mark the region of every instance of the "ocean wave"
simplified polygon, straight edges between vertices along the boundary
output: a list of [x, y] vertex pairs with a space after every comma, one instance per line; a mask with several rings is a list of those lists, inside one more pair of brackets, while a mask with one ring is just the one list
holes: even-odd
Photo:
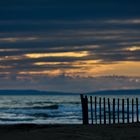
[[34, 106], [30, 108], [37, 109], [58, 109], [59, 107], [59, 105], [51, 105], [47, 106]]
[[59, 102], [61, 101], [37, 101], [33, 102], [28, 102], [24, 104], [31, 106], [40, 104], [39, 105], [53, 104], [61, 104], [65, 105], [72, 104], [73, 105], [77, 104], [81, 104], [81, 103], [77, 101], [78, 102], [65, 101]]
[[26, 121], [33, 121], [35, 119], [27, 118], [22, 119], [14, 118], [0, 118], [0, 121], [10, 121], [14, 122], [12, 121], [16, 122], [21, 121], [19, 122]]
[[41, 118], [39, 117], [44, 118], [52, 117], [46, 113], [33, 113], [35, 114], [31, 114], [29, 115], [34, 117]]
[[[34, 102], [26, 102], [25, 104], [32, 106], [32, 105], [36, 105], [36, 104], [44, 105], [44, 104], [55, 104], [54, 102], [51, 101], [34, 101]], [[56, 104], [57, 104], [57, 103]]]
[[46, 106], [32, 106], [18, 107], [4, 107], [0, 108], [0, 110], [7, 110], [11, 109], [13, 110], [24, 109], [28, 109], [26, 110], [31, 109], [49, 109], [54, 110], [59, 108], [59, 105], [48, 105]]

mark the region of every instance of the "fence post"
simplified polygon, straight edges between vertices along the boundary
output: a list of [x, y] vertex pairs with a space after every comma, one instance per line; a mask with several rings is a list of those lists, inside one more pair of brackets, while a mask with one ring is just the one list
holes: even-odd
[[111, 124], [111, 119], [110, 106], [110, 99], [108, 97], [108, 112], [109, 124]]
[[129, 98], [127, 98], [127, 123], [129, 123]]
[[82, 116], [83, 124], [85, 124], [85, 117], [84, 119], [85, 115], [84, 104], [84, 98], [83, 94], [80, 95], [81, 99], [82, 111]]
[[89, 122], [88, 117], [88, 99], [86, 95], [85, 98], [85, 123], [88, 124], [89, 124], [88, 120]]
[[113, 97], [113, 124], [115, 124], [115, 99]]
[[124, 99], [122, 99], [122, 122], [124, 123], [125, 122], [124, 119]]
[[132, 99], [132, 124], [134, 121], [134, 99]]
[[120, 101], [118, 97], [118, 112], [117, 111], [118, 117], [118, 125], [120, 122], [120, 110], [119, 106], [120, 102], [119, 101]]
[[92, 100], [92, 96], [90, 96], [90, 100], [91, 108], [91, 122], [93, 126], [93, 107], [92, 103], [93, 105]]
[[106, 101], [104, 97], [104, 124], [106, 124]]
[[94, 108], [95, 106], [95, 122], [97, 125], [97, 97], [95, 97], [94, 106], [95, 104]]
[[83, 94], [80, 95], [81, 97], [82, 111], [83, 120], [83, 124], [86, 125], [88, 124], [88, 100], [86, 95], [84, 98]]
[[100, 124], [102, 124], [102, 117], [101, 104], [101, 98], [99, 98], [99, 104], [100, 116], [99, 114], [100, 118]]
[[137, 118], [137, 122], [139, 122], [139, 116], [138, 103], [138, 98], [136, 98], [136, 106]]

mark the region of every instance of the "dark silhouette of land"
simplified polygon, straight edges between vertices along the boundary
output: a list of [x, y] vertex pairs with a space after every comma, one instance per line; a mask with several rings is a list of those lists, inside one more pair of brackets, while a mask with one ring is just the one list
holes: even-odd
[[[47, 91], [31, 90], [0, 90], [0, 95], [80, 95], [80, 93], [76, 93], [64, 92], [51, 91]], [[140, 89], [130, 89], [126, 90], [108, 90], [98, 91], [85, 93], [83, 94], [92, 95], [140, 95]]]

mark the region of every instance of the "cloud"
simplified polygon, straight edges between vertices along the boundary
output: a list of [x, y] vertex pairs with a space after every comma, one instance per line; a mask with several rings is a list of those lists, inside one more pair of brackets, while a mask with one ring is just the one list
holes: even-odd
[[0, 38], [0, 42], [6, 42], [13, 43], [23, 41], [21, 42], [27, 41], [25, 42], [32, 41], [39, 39], [35, 37], [8, 37], [6, 38]]
[[[29, 0], [19, 1], [15, 0], [13, 1], [1, 1], [0, 6], [0, 78], [8, 82], [7, 87], [16, 87], [13, 82], [18, 83], [20, 80], [19, 88], [26, 84], [26, 88], [35, 88], [36, 83], [45, 90], [44, 86], [46, 79], [56, 78], [57, 82], [53, 81], [46, 83], [50, 90], [55, 87], [59, 90], [65, 89], [64, 84], [65, 82], [77, 91], [81, 87], [83, 91], [83, 88], [77, 83], [80, 82], [79, 78], [83, 78], [82, 80], [86, 90], [92, 87], [92, 82], [95, 83], [95, 88], [99, 85], [99, 80], [94, 78], [98, 76], [109, 75], [139, 76], [140, 74], [139, 70], [140, 52], [140, 43], [139, 38], [140, 34], [139, 30], [140, 16], [139, 2], [131, 2], [129, 1], [125, 2], [119, 1], [113, 2], [109, 0], [107, 1], [101, 1], [80, 0], [76, 1], [72, 0], [67, 2], [63, 0], [58, 1], [54, 0]], [[116, 83], [114, 77], [110, 80]], [[128, 80], [124, 85], [130, 84]], [[0, 82], [0, 88], [4, 85]], [[37, 77], [40, 81], [35, 82]], [[59, 79], [62, 80], [60, 84], [58, 83]], [[25, 82], [30, 81], [28, 86]], [[106, 79], [101, 79], [101, 81], [106, 81]], [[115, 88], [113, 84], [111, 88]], [[132, 84], [136, 87], [138, 85]], [[122, 88], [124, 86], [117, 86]], [[106, 83], [110, 84], [111, 82]]]
[[106, 23], [115, 24], [120, 24], [118, 25], [122, 24], [126, 24], [124, 25], [130, 24], [128, 25], [136, 24], [140, 24], [140, 19], [127, 19], [113, 20], [114, 19], [106, 21]]

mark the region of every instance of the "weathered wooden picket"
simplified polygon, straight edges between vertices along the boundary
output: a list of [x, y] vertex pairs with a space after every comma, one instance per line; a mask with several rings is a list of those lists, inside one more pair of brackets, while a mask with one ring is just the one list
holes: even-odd
[[82, 114], [83, 120], [83, 124], [111, 124], [130, 123], [139, 122], [139, 107], [138, 98], [133, 98], [129, 99], [128, 97], [127, 99], [121, 98], [123, 99], [117, 98], [118, 99], [114, 98], [113, 99], [109, 98], [94, 97], [92, 96], [89, 97], [82, 94], [81, 96]]

